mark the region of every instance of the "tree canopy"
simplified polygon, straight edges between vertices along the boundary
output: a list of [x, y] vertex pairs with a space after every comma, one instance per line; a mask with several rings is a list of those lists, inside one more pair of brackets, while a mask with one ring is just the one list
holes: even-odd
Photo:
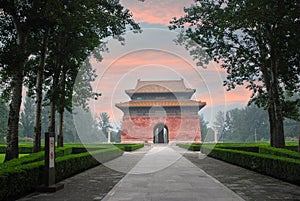
[[223, 82], [228, 88], [228, 90], [233, 89], [238, 85], [246, 84], [246, 88], [253, 91], [251, 102], [264, 107], [268, 110], [270, 126], [271, 145], [277, 147], [284, 147], [283, 116], [295, 115], [298, 111], [299, 103], [299, 99], [291, 101], [285, 96], [291, 96], [300, 90], [299, 40], [300, 26], [299, 13], [299, 4], [297, 0], [286, 0], [274, 1], [264, 0], [260, 1], [250, 0], [220, 0], [216, 1], [208, 0], [196, 0], [194, 5], [184, 10], [186, 15], [180, 18], [174, 18], [170, 27], [172, 29], [181, 28], [181, 34], [177, 42], [185, 46], [195, 58], [201, 66], [208, 63], [211, 59], [221, 64], [221, 66], [227, 70], [227, 79]]
[[[0, 82], [5, 89], [3, 95], [10, 104], [10, 108], [8, 121], [7, 148], [5, 161], [18, 157], [18, 141], [19, 117], [22, 95], [21, 93], [25, 78], [27, 85], [32, 93], [38, 92], [37, 103], [41, 102], [43, 88], [47, 94], [46, 98], [51, 103], [49, 129], [50, 133], [55, 131], [55, 110], [59, 109], [62, 114], [65, 108], [69, 109], [72, 95], [72, 85], [81, 66], [88, 56], [103, 43], [103, 39], [109, 37], [115, 38], [123, 42], [122, 34], [128, 30], [139, 30], [139, 26], [134, 21], [130, 12], [122, 6], [118, 0], [95, 0], [73, 1], [44, 0], [40, 1], [35, 0], [29, 1], [13, 1], [1, 0], [0, 3], [0, 73], [1, 77]], [[39, 104], [37, 112], [39, 116], [37, 125], [41, 123], [41, 104]], [[91, 68], [86, 68], [88, 75], [93, 74]], [[39, 143], [41, 138], [39, 136], [36, 138]], [[83, 105], [85, 100], [80, 100]], [[97, 57], [99, 57], [99, 53], [96, 53]]]

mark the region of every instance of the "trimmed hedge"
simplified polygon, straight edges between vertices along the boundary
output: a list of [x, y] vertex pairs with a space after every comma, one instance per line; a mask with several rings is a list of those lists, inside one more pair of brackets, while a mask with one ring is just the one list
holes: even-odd
[[176, 145], [182, 148], [187, 149], [191, 151], [200, 151], [202, 144], [178, 144]]
[[278, 156], [292, 158], [300, 160], [300, 153], [298, 152], [297, 152], [290, 150], [279, 148], [275, 148], [268, 146], [260, 146], [259, 149], [259, 153], [265, 154], [269, 154]]
[[[20, 146], [19, 147], [19, 153], [24, 154], [32, 153], [33, 149], [32, 145], [22, 145]], [[0, 153], [5, 153], [6, 151], [6, 145], [2, 144], [0, 146]], [[42, 150], [44, 150], [44, 147], [42, 147]]]
[[[44, 151], [40, 151], [42, 152], [33, 153], [27, 156], [25, 156], [21, 158], [14, 159], [5, 163], [0, 163], [0, 167], [1, 169], [6, 167], [9, 166], [17, 166], [31, 163], [43, 160], [44, 158]], [[72, 148], [70, 147], [64, 147], [60, 148], [56, 148], [55, 150], [55, 153], [56, 157], [59, 157], [68, 155], [72, 153]]]
[[194, 143], [190, 144], [178, 144], [176, 145], [182, 148], [187, 149], [191, 151], [200, 151], [202, 145], [209, 146], [213, 146], [228, 149], [232, 149], [244, 151], [254, 152], [258, 153], [259, 151], [258, 144], [250, 143], [216, 143], [218, 144], [212, 143], [203, 144], [199, 143]]
[[245, 146], [247, 147], [241, 146], [228, 147], [226, 146], [218, 146], [217, 144], [217, 147], [226, 149], [230, 149], [249, 152], [259, 153], [259, 147], [257, 146]]
[[19, 197], [27, 193], [32, 191], [34, 186], [37, 186], [42, 183], [42, 178], [44, 166], [43, 165], [43, 161], [39, 161], [37, 162], [23, 165], [13, 166], [6, 168], [0, 170], [0, 184], [1, 188], [0, 193], [0, 200], [14, 200]]
[[136, 150], [140, 148], [144, 147], [144, 144], [117, 144], [116, 146], [120, 149], [124, 151], [127, 151], [128, 152]]
[[287, 145], [286, 148], [287, 149], [293, 151], [298, 152], [298, 146], [291, 146]]
[[86, 152], [90, 151], [89, 152], [98, 150], [103, 149], [105, 149], [100, 147], [101, 148], [94, 148], [96, 147], [92, 148], [78, 147], [73, 147], [72, 150], [72, 154], [77, 154]]
[[122, 155], [123, 153], [121, 150], [116, 147], [112, 147], [108, 149], [104, 149], [90, 152], [86, 152], [79, 154], [74, 154], [63, 157], [57, 158], [56, 163], [56, 181], [58, 182], [73, 175], [100, 164], [106, 162]]
[[205, 154], [214, 158], [218, 159], [249, 169], [284, 180], [288, 181], [297, 185], [300, 185], [300, 176], [299, 172], [300, 168], [300, 160], [288, 158], [266, 154], [241, 151], [237, 150], [227, 149], [216, 147], [215, 148], [207, 146], [202, 146], [201, 151]]
[[[1, 167], [0, 172], [0, 184], [1, 188], [0, 193], [0, 200], [14, 200], [19, 197], [27, 193], [32, 192], [35, 187], [43, 183], [44, 165], [44, 161], [37, 161], [29, 164], [9, 165], [6, 162], [6, 167]], [[120, 149], [116, 148], [108, 148], [110, 149], [105, 149], [91, 152], [87, 152], [79, 154], [67, 155], [56, 158], [55, 166], [56, 168], [56, 182], [60, 181], [64, 179], [82, 171], [100, 164], [100, 162], [94, 158], [101, 159], [101, 162], [104, 162], [113, 159], [119, 156], [123, 153]]]

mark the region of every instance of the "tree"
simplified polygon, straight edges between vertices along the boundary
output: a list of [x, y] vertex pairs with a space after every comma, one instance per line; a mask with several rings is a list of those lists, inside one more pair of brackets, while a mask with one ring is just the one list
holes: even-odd
[[[128, 28], [135, 30], [140, 28], [134, 21], [130, 12], [121, 5], [118, 0], [109, 0], [99, 1], [95, 0], [75, 1], [37, 1], [35, 0], [27, 2], [2, 0], [0, 10], [1, 39], [0, 48], [1, 52], [0, 59], [0, 65], [1, 81], [6, 88], [5, 94], [10, 100], [10, 108], [8, 124], [7, 142], [7, 148], [5, 161], [18, 157], [18, 130], [19, 116], [22, 94], [22, 88], [25, 75], [30, 80], [34, 80], [36, 85], [37, 97], [37, 113], [36, 120], [35, 147], [36, 152], [40, 149], [41, 122], [41, 109], [42, 91], [41, 84], [44, 83], [48, 84], [50, 105], [49, 132], [55, 132], [55, 110], [57, 109], [55, 104], [60, 91], [58, 86], [60, 80], [68, 82], [69, 69], [70, 69], [69, 63], [77, 64], [71, 74], [75, 75], [81, 62], [101, 43], [101, 40], [109, 36], [123, 40], [121, 36]], [[39, 65], [31, 68], [27, 68], [30, 59], [35, 57], [39, 60]], [[61, 90], [63, 99], [61, 102], [65, 103], [70, 102], [69, 99], [64, 101], [65, 90]], [[49, 79], [43, 82], [43, 77], [46, 73]], [[65, 45], [71, 43], [71, 47]], [[64, 109], [60, 109], [62, 114]], [[46, 72], [42, 72], [47, 68]]]
[[116, 126], [116, 130], [111, 132], [111, 142], [121, 143], [119, 142], [121, 142], [121, 138], [122, 130], [121, 131], [122, 125], [122, 121], [120, 121], [116, 124], [114, 124], [118, 126]]
[[39, 58], [39, 63], [37, 68], [36, 85], [36, 109], [34, 131], [34, 139], [33, 152], [37, 152], [41, 151], [41, 146], [42, 126], [42, 107], [43, 95], [43, 91], [44, 73], [46, 56], [50, 31], [50, 27], [45, 26], [44, 30], [42, 33], [42, 41], [40, 49]]
[[128, 28], [136, 31], [140, 28], [134, 21], [131, 14], [117, 1], [110, 0], [106, 1], [87, 1], [81, 2], [71, 1], [67, 1], [66, 8], [63, 13], [63, 17], [53, 34], [57, 36], [53, 41], [51, 46], [50, 63], [51, 67], [50, 78], [52, 81], [51, 90], [49, 91], [50, 105], [51, 105], [49, 127], [50, 132], [55, 130], [54, 110], [59, 110], [60, 118], [59, 146], [63, 145], [63, 115], [65, 107], [70, 112], [72, 108], [73, 86], [75, 82], [77, 73], [81, 70], [82, 64], [87, 66], [83, 74], [90, 79], [84, 79], [87, 83], [82, 90], [86, 91], [77, 104], [85, 106], [88, 99], [100, 95], [97, 93], [92, 93], [90, 83], [96, 77], [90, 65], [86, 65], [88, 62], [87, 57], [92, 53], [96, 58], [100, 58], [100, 53], [94, 50], [102, 50], [101, 46], [104, 38], [111, 37], [116, 38], [123, 41], [122, 35]]
[[113, 142], [120, 143], [121, 141], [121, 131], [119, 130], [117, 131], [111, 131], [111, 142]]
[[71, 112], [65, 111], [64, 114], [64, 141], [66, 142], [73, 143], [80, 142], [79, 136], [78, 136], [76, 128], [74, 124], [73, 116]]
[[201, 134], [202, 142], [206, 137], [208, 129], [207, 126], [208, 122], [205, 121], [204, 116], [202, 113], [200, 116], [200, 124]]
[[0, 97], [0, 141], [1, 143], [5, 142], [5, 139], [7, 135], [7, 128], [8, 116], [9, 110], [7, 105]]
[[[41, 129], [41, 133], [43, 133], [47, 132], [48, 128], [47, 129], [49, 117], [49, 111], [50, 109], [48, 105], [43, 105], [42, 108], [42, 114]], [[41, 135], [41, 139], [42, 139], [44, 135]]]
[[[294, 127], [295, 130], [293, 131], [297, 130], [298, 132], [298, 152], [300, 152], [300, 116], [295, 113], [289, 116], [290, 121], [292, 119], [296, 121], [298, 121], [298, 129], [297, 129]], [[291, 100], [298, 101], [300, 102], [300, 93], [299, 91], [296, 93], [291, 97], [290, 98]], [[300, 107], [298, 107], [298, 111], [300, 114]], [[289, 121], [288, 119], [287, 121]]]
[[22, 89], [25, 72], [25, 64], [30, 53], [28, 51], [28, 42], [33, 29], [33, 23], [39, 15], [38, 12], [37, 0], [30, 3], [18, 2], [14, 1], [0, 0], [1, 20], [1, 24], [5, 25], [6, 30], [1, 30], [2, 33], [6, 31], [4, 40], [1, 40], [1, 70], [5, 72], [0, 74], [5, 74], [5, 78], [4, 82], [8, 82], [11, 90], [11, 96], [8, 124], [7, 141], [7, 145], [5, 158], [5, 162], [18, 157], [18, 140], [19, 118], [22, 94]]
[[[91, 85], [91, 82], [95, 80], [96, 77], [95, 72], [92, 68], [88, 58], [79, 66], [69, 62], [69, 68], [66, 72], [63, 70], [59, 86], [59, 93], [57, 105], [57, 110], [59, 114], [59, 125], [58, 142], [58, 146], [61, 147], [63, 146], [64, 130], [64, 116], [65, 110], [72, 112], [72, 103], [77, 106], [81, 106], [85, 108], [87, 107], [87, 100], [92, 98], [96, 98], [101, 94], [93, 92]], [[73, 87], [76, 81], [81, 83]], [[81, 96], [76, 96], [79, 92]], [[79, 80], [75, 78], [80, 76]], [[72, 68], [70, 65], [73, 65]]]
[[220, 141], [220, 139], [224, 140], [224, 137], [227, 136], [229, 131], [230, 131], [231, 127], [231, 119], [228, 113], [224, 113], [223, 111], [218, 111], [215, 118], [214, 127], [215, 132], [217, 132], [217, 137]]
[[84, 109], [81, 107], [75, 107], [73, 111], [73, 117], [77, 132], [81, 142], [85, 144], [91, 144], [98, 143], [103, 140], [100, 135], [101, 131], [99, 127], [99, 124], [93, 116], [89, 109]]
[[[251, 101], [260, 106], [265, 107], [268, 111], [270, 126], [270, 144], [274, 147], [285, 147], [283, 124], [283, 116], [294, 112], [297, 108], [297, 101], [289, 101], [283, 96], [284, 92], [291, 96], [298, 91], [300, 86], [299, 65], [299, 30], [299, 4], [297, 0], [286, 0], [274, 1], [264, 0], [260, 1], [248, 0], [233, 0], [229, 1], [225, 0], [214, 1], [208, 0], [199, 0], [191, 7], [185, 9], [186, 15], [178, 19], [173, 18], [171, 29], [188, 27], [182, 34], [179, 43], [184, 44], [198, 60], [200, 64], [207, 63], [208, 59], [203, 59], [203, 55], [207, 55], [217, 62], [222, 62], [221, 66], [227, 70], [227, 80], [223, 83], [230, 89], [234, 89], [236, 85], [240, 85], [247, 83], [246, 88], [250, 89], [253, 93]], [[201, 45], [203, 47], [197, 47], [193, 44]]]
[[254, 105], [251, 105], [241, 109], [237, 108], [227, 111], [226, 116], [227, 125], [230, 125], [225, 136], [224, 135], [225, 140], [229, 141], [238, 142], [244, 142], [257, 141], [269, 138], [269, 133], [268, 115], [266, 111]]
[[225, 129], [225, 113], [222, 111], [218, 111], [215, 118], [216, 119], [214, 123], [214, 127], [218, 134], [218, 136], [224, 135], [223, 134], [223, 133]]
[[295, 120], [291, 119], [285, 119], [284, 122], [284, 128], [286, 135], [286, 137], [294, 138], [298, 138], [299, 130], [299, 122]]
[[35, 101], [27, 95], [26, 96], [24, 104], [24, 109], [21, 113], [20, 123], [21, 125], [20, 131], [21, 136], [26, 137], [30, 137], [30, 138], [34, 137], [34, 126], [35, 108]]
[[99, 127], [101, 128], [103, 135], [104, 133], [105, 138], [108, 138], [108, 134], [107, 130], [108, 128], [112, 128], [112, 126], [110, 124], [109, 118], [110, 118], [108, 114], [106, 112], [102, 112], [102, 114], [101, 112], [98, 119], [99, 123]]

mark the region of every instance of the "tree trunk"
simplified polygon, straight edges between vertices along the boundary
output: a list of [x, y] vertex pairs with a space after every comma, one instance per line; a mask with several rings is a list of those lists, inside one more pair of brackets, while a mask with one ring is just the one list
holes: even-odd
[[41, 151], [41, 139], [42, 119], [42, 109], [43, 89], [43, 82], [44, 78], [43, 77], [45, 65], [45, 61], [47, 49], [48, 41], [48, 34], [47, 30], [44, 34], [42, 47], [41, 51], [39, 67], [38, 69], [36, 83], [36, 114], [35, 118], [34, 137], [34, 141], [33, 152], [37, 152]]
[[278, 81], [276, 76], [276, 72], [273, 71], [273, 68], [271, 71], [271, 78], [269, 82], [267, 76], [264, 76], [265, 82], [266, 83], [268, 82], [267, 86], [268, 96], [268, 112], [270, 127], [270, 145], [273, 147], [280, 148], [284, 148], [285, 146], [284, 130], [283, 123], [282, 107], [281, 105], [280, 98], [278, 90]]
[[298, 152], [300, 152], [300, 120], [298, 123], [298, 131], [299, 135], [298, 140]]
[[58, 140], [58, 147], [63, 147], [63, 141], [64, 133], [63, 129], [64, 119], [64, 109], [65, 99], [66, 91], [65, 87], [66, 83], [66, 65], [64, 65], [63, 68], [62, 76], [61, 81], [60, 88], [61, 86], [61, 93], [59, 109], [60, 119], [59, 131]]
[[[268, 64], [264, 64], [266, 65], [262, 65], [261, 70], [263, 74], [264, 81], [266, 85], [266, 89], [268, 94], [268, 99], [267, 108], [269, 120], [270, 128], [270, 144], [273, 148], [275, 145], [275, 139], [274, 132], [275, 128], [274, 125], [276, 124], [275, 120], [274, 103], [272, 91], [271, 86], [271, 78], [269, 74], [268, 68], [265, 66], [268, 66]], [[262, 47], [261, 49], [263, 49]]]
[[64, 110], [62, 110], [59, 115], [60, 115], [60, 121], [59, 121], [60, 123], [59, 128], [58, 143], [58, 147], [63, 147], [64, 145], [64, 138], [63, 140], [64, 134], [63, 128], [64, 122]]
[[48, 132], [51, 133], [55, 133], [55, 121], [56, 105], [58, 89], [58, 85], [60, 72], [60, 68], [58, 64], [56, 64], [56, 71], [55, 71], [53, 76], [53, 80], [50, 98], [50, 110], [49, 119]]
[[20, 109], [22, 98], [22, 90], [24, 74], [24, 63], [20, 64], [20, 68], [16, 71], [14, 76], [12, 80], [13, 91], [12, 92], [12, 99], [10, 105], [9, 117], [8, 122], [7, 144], [5, 159], [5, 162], [18, 157], [19, 152], [18, 147], [18, 139], [19, 117]]
[[281, 104], [279, 92], [278, 73], [277, 74], [278, 64], [276, 57], [271, 63], [271, 67], [270, 74], [271, 77], [270, 82], [270, 88], [268, 93], [269, 105], [269, 111], [271, 138], [271, 146], [273, 147], [280, 148], [284, 148], [285, 146], [284, 130], [283, 123], [282, 105]]
[[[270, 145], [273, 147], [281, 148], [285, 147], [284, 131], [283, 126], [283, 120], [282, 107], [280, 99], [279, 91], [278, 74], [278, 67], [279, 62], [275, 51], [271, 45], [271, 53], [270, 51], [271, 56], [270, 60], [262, 64], [261, 65], [261, 69], [268, 96], [268, 112], [270, 127]], [[266, 51], [264, 46], [260, 45], [260, 50], [262, 57], [267, 57], [269, 50]], [[259, 44], [263, 44], [263, 40], [258, 39], [262, 42]], [[269, 33], [270, 37], [273, 36]]]
[[24, 72], [26, 59], [26, 45], [27, 33], [21, 28], [21, 24], [14, 20], [14, 25], [16, 29], [17, 35], [17, 51], [15, 55], [15, 59], [14, 74], [12, 78], [11, 84], [12, 88], [12, 99], [10, 105], [9, 117], [8, 121], [7, 144], [5, 159], [4, 160], [5, 162], [18, 157], [19, 152], [18, 147], [18, 135], [20, 112], [20, 108], [22, 100], [22, 89], [24, 76]]
[[[274, 115], [274, 113], [273, 104], [269, 104], [268, 109], [268, 113], [270, 128], [270, 146], [273, 147], [275, 146], [274, 137], [274, 126], [273, 128], [275, 118]], [[270, 98], [269, 101], [270, 103]]]
[[49, 119], [48, 132], [51, 133], [55, 133], [55, 107], [56, 109], [55, 103], [52, 99], [50, 105]]

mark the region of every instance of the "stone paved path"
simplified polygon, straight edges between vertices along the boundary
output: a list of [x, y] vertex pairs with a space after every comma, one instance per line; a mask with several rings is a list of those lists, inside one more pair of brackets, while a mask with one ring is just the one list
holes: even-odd
[[149, 147], [145, 147], [142, 151], [140, 150], [131, 153], [125, 152], [122, 157], [120, 157], [109, 162], [104, 165], [100, 165], [94, 168], [88, 170], [82, 173], [76, 175], [63, 181], [65, 185], [64, 189], [53, 193], [40, 193], [36, 192], [25, 197], [19, 200], [26, 201], [83, 201], [102, 200], [107, 193], [125, 176], [127, 172], [131, 170], [138, 161], [142, 158], [144, 154], [148, 151]]
[[153, 201], [168, 200], [173, 201], [192, 200], [215, 201], [242, 201], [243, 199], [219, 182], [207, 174], [170, 147], [164, 146], [166, 147], [153, 147], [147, 153], [137, 164], [108, 194], [103, 200], [116, 201], [129, 201], [133, 200], [146, 201]]
[[[248, 201], [300, 201], [300, 187], [283, 181], [242, 168], [210, 157], [204, 157], [202, 153], [188, 152], [183, 155], [200, 168], [210, 175], [211, 175], [230, 189], [239, 195], [244, 199]], [[299, 172], [300, 175], [300, 169]]]
[[64, 189], [61, 190], [54, 193], [40, 193], [36, 192], [18, 200], [27, 201], [83, 201], [102, 200], [105, 195], [119, 182], [119, 180], [123, 178], [125, 174], [110, 169], [102, 165], [96, 167], [74, 176], [63, 181], [65, 185]]
[[207, 201], [212, 200], [235, 200], [260, 201], [265, 200], [267, 201], [276, 200], [300, 201], [300, 187], [266, 176], [217, 160], [208, 157], [200, 159], [203, 155], [196, 152], [190, 152], [174, 146], [157, 146], [152, 147], [146, 147], [130, 153], [126, 153], [121, 157], [77, 175], [64, 181], [65, 185], [64, 189], [55, 193], [49, 194], [34, 193], [19, 200], [61, 201], [70, 200], [78, 201], [101, 200], [136, 200], [140, 201], [147, 200], [203, 200]]

